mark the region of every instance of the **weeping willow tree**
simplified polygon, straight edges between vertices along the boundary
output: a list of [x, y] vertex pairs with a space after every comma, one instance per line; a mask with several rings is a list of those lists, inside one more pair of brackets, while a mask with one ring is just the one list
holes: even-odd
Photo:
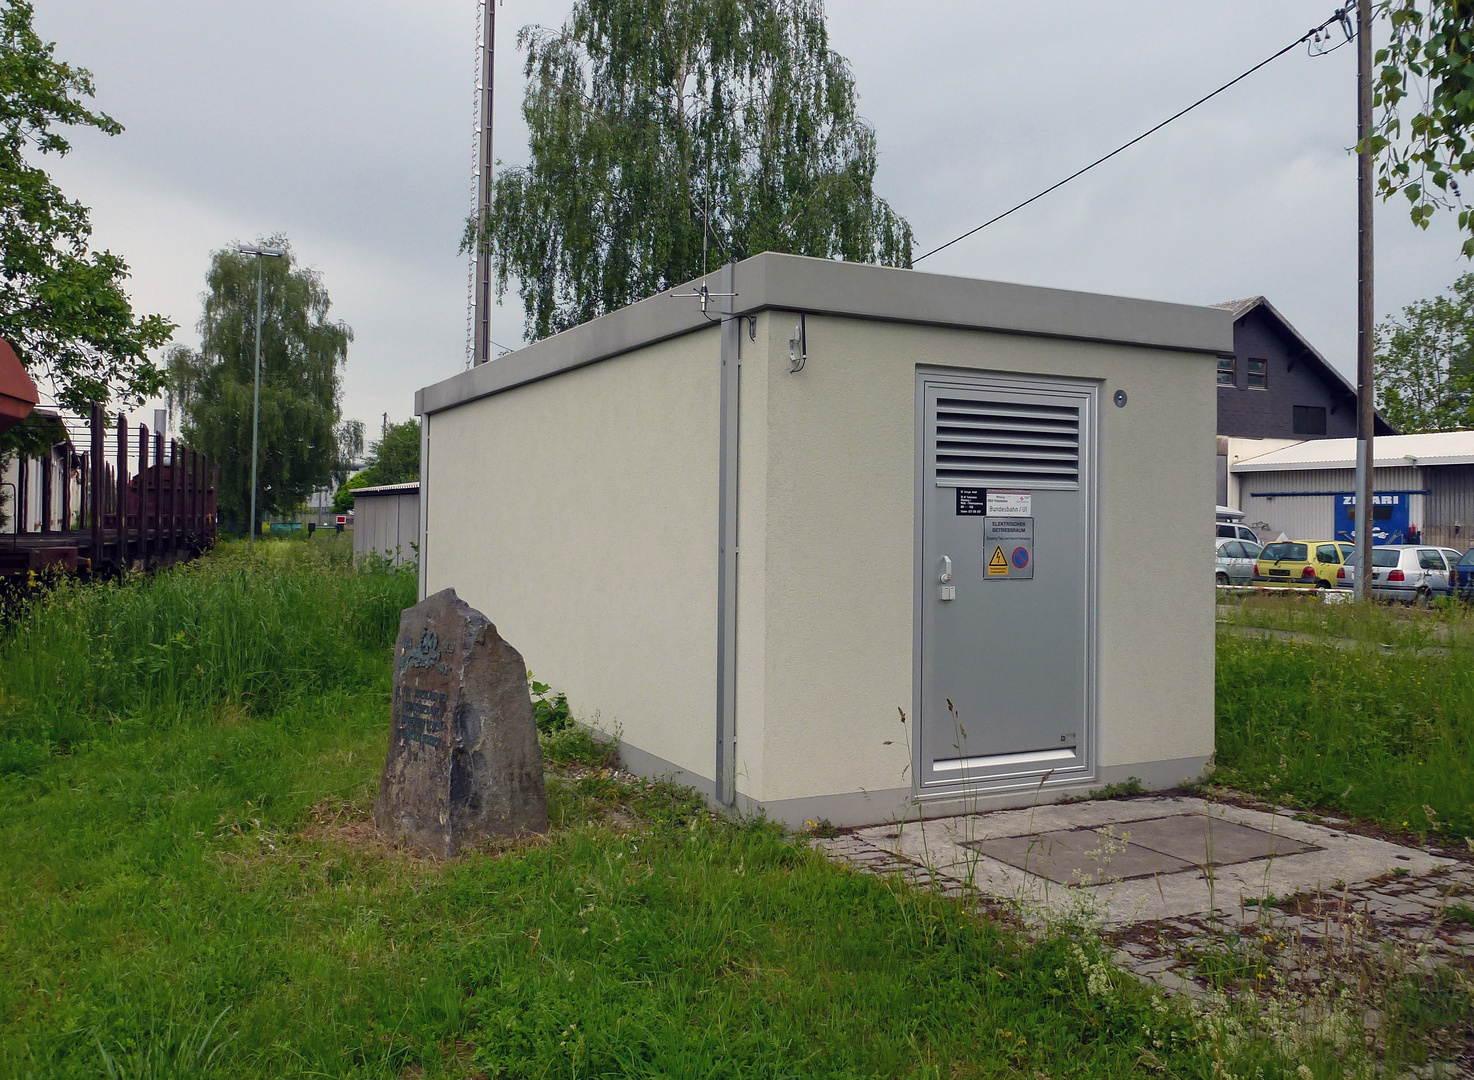
[[700, 275], [721, 262], [770, 250], [908, 267], [912, 249], [912, 229], [873, 189], [877, 145], [873, 129], [857, 114], [855, 86], [848, 62], [829, 47], [822, 0], [578, 0], [561, 30], [530, 26], [518, 34], [528, 80], [523, 110], [529, 131], [530, 164], [500, 170], [485, 222], [468, 221], [464, 247], [490, 250], [499, 298], [516, 279], [530, 337], [543, 337]]
[[189, 445], [206, 453], [220, 466], [219, 508], [228, 529], [243, 531], [249, 516], [257, 285], [258, 269], [262, 274], [262, 306], [258, 513], [290, 513], [342, 471], [342, 447], [351, 441], [351, 431], [340, 424], [341, 372], [353, 334], [347, 324], [329, 320], [331, 299], [318, 271], [297, 266], [284, 236], [260, 242], [287, 250], [287, 257], [260, 260], [230, 248], [213, 253], [199, 328], [200, 350], [177, 347], [168, 352], [169, 403], [183, 413], [182, 434]]

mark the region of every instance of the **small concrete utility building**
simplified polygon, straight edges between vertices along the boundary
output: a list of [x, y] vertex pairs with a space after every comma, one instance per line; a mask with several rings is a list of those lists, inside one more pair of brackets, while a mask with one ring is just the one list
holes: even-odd
[[[1233, 440], [1238, 455], [1231, 466], [1230, 505], [1244, 512], [1246, 520], [1264, 538], [1283, 534], [1296, 539], [1354, 539], [1356, 439], [1341, 438], [1292, 442]], [[1405, 543], [1409, 527], [1417, 527], [1424, 543], [1466, 548], [1474, 539], [1474, 431], [1445, 432], [1374, 437], [1374, 543]]]
[[539, 678], [566, 692], [576, 711], [620, 738], [626, 765], [645, 775], [671, 775], [721, 801], [787, 821], [880, 822], [906, 813], [1051, 799], [1133, 776], [1156, 788], [1199, 775], [1213, 749], [1213, 588], [1199, 561], [1212, 532], [1217, 355], [1233, 348], [1232, 316], [1225, 311], [983, 281], [764, 253], [420, 390], [416, 405], [423, 420], [421, 594], [450, 587], [496, 622]]
[[355, 557], [360, 560], [372, 556], [384, 557], [397, 565], [415, 561], [420, 537], [420, 482], [404, 483], [361, 488], [354, 490], [353, 542]]

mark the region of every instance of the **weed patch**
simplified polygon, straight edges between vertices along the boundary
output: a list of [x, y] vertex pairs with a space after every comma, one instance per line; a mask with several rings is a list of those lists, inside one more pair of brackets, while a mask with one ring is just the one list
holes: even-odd
[[1393, 831], [1457, 839], [1474, 836], [1474, 654], [1440, 657], [1354, 653], [1323, 645], [1222, 636], [1217, 645], [1217, 768], [1212, 780], [1292, 806], [1325, 809], [1373, 821]]

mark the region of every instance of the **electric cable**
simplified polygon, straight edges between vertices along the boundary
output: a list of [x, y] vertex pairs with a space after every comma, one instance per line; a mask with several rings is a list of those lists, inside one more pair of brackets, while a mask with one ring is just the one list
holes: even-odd
[[1059, 181], [983, 223], [912, 260], [912, 266], [1007, 217], [1107, 161], [1230, 88], [1300, 45], [1306, 43], [1337, 22], [1341, 23], [1344, 33], [1351, 34], [1348, 13], [1355, 9], [1349, 4], [1338, 9], [1329, 19], [1239, 75], [1136, 137]]

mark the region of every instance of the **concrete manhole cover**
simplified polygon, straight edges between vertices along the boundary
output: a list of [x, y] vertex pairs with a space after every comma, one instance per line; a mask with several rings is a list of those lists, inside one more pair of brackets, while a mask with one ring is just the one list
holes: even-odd
[[1062, 885], [1090, 885], [1112, 880], [1126, 880], [1236, 864], [1318, 850], [1315, 846], [1259, 829], [1199, 814], [1190, 813], [1126, 822], [1109, 829], [1080, 828], [965, 842], [961, 844], [999, 861]]

